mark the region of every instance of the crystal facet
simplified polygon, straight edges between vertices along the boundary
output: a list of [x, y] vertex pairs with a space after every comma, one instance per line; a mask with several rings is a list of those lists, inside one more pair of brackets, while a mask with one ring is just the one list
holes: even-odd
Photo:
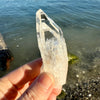
[[55, 80], [55, 87], [57, 87], [61, 86], [66, 83], [66, 80], [68, 68], [68, 60], [67, 49], [65, 41], [63, 37], [63, 33], [59, 26], [51, 19], [40, 9], [39, 9], [36, 14], [36, 27], [37, 33], [38, 45], [41, 53], [42, 61], [43, 59], [43, 64], [41, 70], [41, 72], [48, 72], [52, 74], [54, 76]]

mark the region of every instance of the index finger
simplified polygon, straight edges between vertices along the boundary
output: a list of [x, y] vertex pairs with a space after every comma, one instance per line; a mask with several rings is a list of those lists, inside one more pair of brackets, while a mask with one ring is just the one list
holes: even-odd
[[5, 78], [7, 78], [12, 84], [16, 86], [17, 89], [21, 88], [23, 85], [29, 81], [34, 80], [40, 73], [40, 68], [42, 64], [42, 59], [38, 59], [34, 61], [24, 65], [17, 69], [5, 76]]

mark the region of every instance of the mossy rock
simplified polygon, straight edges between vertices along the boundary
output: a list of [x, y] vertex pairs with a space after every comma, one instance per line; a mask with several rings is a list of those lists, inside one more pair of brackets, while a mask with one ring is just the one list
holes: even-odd
[[64, 99], [66, 95], [66, 93], [63, 89], [58, 97], [57, 95], [57, 100], [64, 100]]
[[69, 53], [68, 56], [68, 60], [70, 65], [76, 63], [79, 59], [76, 55]]

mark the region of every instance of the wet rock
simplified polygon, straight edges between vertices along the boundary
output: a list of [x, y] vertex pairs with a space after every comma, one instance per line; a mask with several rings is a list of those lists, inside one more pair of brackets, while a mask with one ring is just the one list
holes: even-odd
[[79, 59], [76, 55], [69, 53], [68, 56], [68, 60], [69, 64], [73, 64], [77, 62]]
[[10, 63], [13, 59], [13, 57], [12, 53], [7, 46], [5, 42], [1, 33], [0, 34], [0, 70], [2, 71], [6, 70], [10, 67]]

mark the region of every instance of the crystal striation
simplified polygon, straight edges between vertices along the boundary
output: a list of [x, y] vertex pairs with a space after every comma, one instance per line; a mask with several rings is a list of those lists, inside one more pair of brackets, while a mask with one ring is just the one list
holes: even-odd
[[66, 45], [65, 40], [63, 37], [63, 33], [59, 26], [51, 19], [40, 9], [39, 9], [36, 14], [36, 27], [37, 33], [38, 45], [41, 53], [42, 61], [43, 59], [43, 64], [41, 70], [41, 72], [47, 72], [51, 73], [54, 77], [55, 81], [55, 87], [57, 87], [61, 86], [66, 83], [66, 80], [68, 68], [68, 60], [67, 49]]

